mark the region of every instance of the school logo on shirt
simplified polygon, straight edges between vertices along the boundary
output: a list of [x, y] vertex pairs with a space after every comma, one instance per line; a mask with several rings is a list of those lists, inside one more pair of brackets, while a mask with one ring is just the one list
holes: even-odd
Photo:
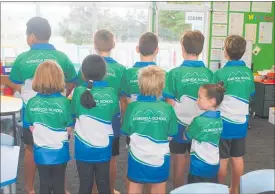
[[63, 113], [63, 109], [62, 106], [57, 103], [50, 103], [46, 101], [40, 102], [42, 101], [37, 101], [31, 106], [30, 111], [35, 113], [36, 114], [50, 114]]
[[203, 73], [192, 72], [194, 73], [186, 73], [183, 77], [181, 81], [183, 83], [188, 84], [186, 85], [195, 84], [201, 84], [209, 82], [209, 79], [207, 75]]
[[134, 84], [138, 83], [138, 75], [136, 74], [130, 79], [129, 83], [130, 81], [130, 84]]
[[28, 63], [35, 63], [35, 64], [44, 62], [46, 60], [50, 60], [57, 61], [57, 59], [54, 55], [50, 54], [46, 54], [48, 55], [41, 53], [37, 53], [39, 54], [34, 54], [31, 56], [30, 56], [26, 62], [26, 63], [30, 64]]
[[215, 133], [213, 134], [221, 133], [222, 129], [222, 128], [219, 122], [211, 122], [211, 123], [204, 127], [203, 128], [203, 132], [208, 133]]
[[143, 123], [157, 123], [161, 121], [167, 121], [167, 119], [163, 112], [159, 111], [155, 112], [149, 109], [148, 109], [144, 111], [142, 110], [138, 111], [135, 115], [134, 114], [133, 121], [139, 121]]
[[235, 72], [233, 72], [228, 75], [227, 80], [228, 82], [232, 82], [244, 84], [246, 81], [250, 81], [251, 79], [250, 75], [246, 72], [243, 73], [239, 71]]
[[106, 76], [116, 77], [116, 75], [115, 71], [111, 68], [107, 68]]
[[113, 104], [113, 102], [112, 97], [108, 94], [104, 94], [102, 95], [98, 93], [96, 93], [92, 96], [94, 96], [96, 104], [96, 106], [100, 108], [104, 108], [109, 104]]

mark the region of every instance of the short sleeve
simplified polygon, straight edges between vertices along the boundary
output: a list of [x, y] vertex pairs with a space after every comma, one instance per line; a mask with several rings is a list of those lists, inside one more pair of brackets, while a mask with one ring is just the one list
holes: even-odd
[[253, 96], [255, 95], [255, 86], [254, 77], [252, 74], [251, 78], [252, 76], [251, 80], [252, 80], [250, 91], [251, 91], [250, 95]]
[[174, 137], [176, 136], [178, 132], [178, 128], [177, 117], [174, 110], [172, 106], [168, 105], [170, 106], [170, 118], [168, 130], [168, 136], [170, 137]]
[[127, 80], [127, 70], [125, 70], [124, 75], [122, 82], [122, 94], [125, 96], [130, 97], [129, 86]]
[[201, 128], [198, 123], [198, 120], [199, 119], [195, 118], [188, 127], [186, 131], [185, 130], [185, 135], [187, 138], [188, 139], [192, 139], [194, 138], [200, 133], [201, 129]]
[[128, 136], [131, 135], [132, 121], [132, 104], [129, 104], [124, 115], [123, 124], [122, 123], [121, 133]]
[[24, 119], [25, 123], [28, 127], [33, 125], [33, 122], [30, 111], [30, 103], [28, 103], [25, 109], [24, 115]]
[[163, 91], [163, 96], [166, 98], [175, 99], [175, 87], [174, 80], [173, 71], [168, 72], [170, 73], [166, 73], [165, 87]]
[[73, 125], [74, 123], [72, 113], [72, 107], [70, 102], [68, 102], [66, 114], [66, 121], [67, 127], [69, 127]]
[[20, 56], [18, 56], [15, 61], [12, 67], [12, 68], [9, 78], [13, 83], [18, 84], [23, 84], [24, 82], [24, 80], [22, 78], [21, 71]]
[[65, 57], [64, 72], [65, 76], [65, 80], [67, 83], [71, 82], [75, 82], [77, 78], [76, 72], [73, 64], [71, 60], [66, 56]]

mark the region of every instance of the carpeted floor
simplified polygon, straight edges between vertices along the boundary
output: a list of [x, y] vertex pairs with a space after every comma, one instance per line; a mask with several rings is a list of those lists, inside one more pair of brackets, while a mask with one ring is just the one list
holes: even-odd
[[[255, 118], [257, 119], [251, 120], [251, 128], [248, 132], [247, 143], [247, 153], [245, 157], [245, 172], [261, 169], [274, 169], [274, 125], [272, 125], [265, 120]], [[125, 138], [123, 137], [120, 142], [120, 155], [117, 159], [118, 167], [117, 179], [116, 184], [116, 189], [122, 193], [126, 193], [124, 184], [125, 172], [127, 168], [127, 152], [125, 148]], [[67, 171], [67, 179], [68, 191], [72, 194], [78, 193], [79, 181], [75, 163], [76, 162], [72, 161], [68, 164]], [[25, 193], [23, 188], [24, 182], [24, 171], [23, 158], [24, 150], [22, 145], [20, 155], [18, 175], [17, 188], [17, 194]], [[39, 190], [39, 180], [38, 173], [36, 173], [35, 188], [37, 194]], [[167, 185], [167, 194], [172, 188], [171, 178], [170, 178]], [[228, 184], [229, 182], [230, 172], [229, 171], [228, 180]]]

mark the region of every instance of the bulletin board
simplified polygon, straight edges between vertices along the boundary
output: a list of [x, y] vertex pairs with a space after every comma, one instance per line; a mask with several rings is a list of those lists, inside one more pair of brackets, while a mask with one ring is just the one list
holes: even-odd
[[233, 34], [242, 35], [250, 43], [252, 53], [247, 52], [248, 56], [245, 58], [252, 57], [253, 70], [254, 72], [265, 69], [270, 69], [275, 63], [275, 2], [211, 2], [211, 6], [212, 10], [210, 16], [211, 25], [210, 26], [209, 46], [208, 63], [208, 67], [214, 71], [216, 71], [220, 62], [223, 51], [223, 41], [226, 36]]

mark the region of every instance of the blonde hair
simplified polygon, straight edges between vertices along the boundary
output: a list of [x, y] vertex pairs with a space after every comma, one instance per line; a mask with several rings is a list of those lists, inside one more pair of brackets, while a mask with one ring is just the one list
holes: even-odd
[[156, 96], [158, 97], [162, 95], [162, 92], [165, 86], [165, 71], [162, 69], [160, 67], [151, 65], [152, 66], [145, 67], [141, 69], [140, 69], [138, 77], [138, 83], [140, 92], [142, 95], [151, 96]]
[[48, 60], [46, 60], [37, 67], [32, 84], [32, 87], [34, 91], [42, 94], [50, 94], [60, 92], [64, 92], [65, 86], [64, 75], [63, 71], [59, 65], [54, 61]]

